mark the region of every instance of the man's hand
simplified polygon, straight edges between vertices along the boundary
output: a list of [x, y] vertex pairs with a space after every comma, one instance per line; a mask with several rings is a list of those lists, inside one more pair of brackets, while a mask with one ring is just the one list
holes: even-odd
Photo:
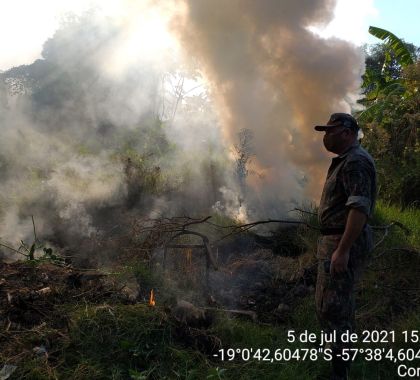
[[344, 273], [347, 269], [349, 259], [349, 255], [350, 251], [348, 250], [342, 250], [338, 247], [333, 253], [332, 255], [330, 268], [330, 272], [333, 277], [336, 274]]

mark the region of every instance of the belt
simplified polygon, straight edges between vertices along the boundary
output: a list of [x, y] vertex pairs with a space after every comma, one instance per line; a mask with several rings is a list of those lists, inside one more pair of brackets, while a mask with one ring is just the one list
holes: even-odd
[[329, 227], [324, 227], [320, 229], [321, 236], [322, 234], [323, 236], [330, 235], [336, 235], [343, 234], [345, 230], [345, 227], [333, 227], [327, 228]]

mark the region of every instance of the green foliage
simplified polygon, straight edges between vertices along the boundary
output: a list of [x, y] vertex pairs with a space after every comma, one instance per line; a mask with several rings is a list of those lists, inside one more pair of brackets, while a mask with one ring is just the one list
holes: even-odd
[[407, 44], [390, 32], [376, 27], [371, 26], [368, 31], [373, 35], [385, 41], [383, 45], [375, 45], [368, 54], [366, 58], [366, 70], [363, 79], [362, 89], [365, 97], [358, 102], [366, 106], [366, 110], [360, 113], [358, 117], [362, 122], [382, 115], [383, 111], [388, 107], [395, 96], [403, 97], [404, 98], [408, 96], [406, 83], [402, 76], [402, 69], [414, 64], [417, 50], [413, 45]]
[[368, 53], [366, 59], [366, 71], [363, 77], [362, 89], [364, 97], [358, 101], [365, 106], [365, 110], [358, 113], [357, 117], [364, 129], [365, 138], [363, 143], [376, 160], [379, 183], [379, 197], [403, 206], [416, 205], [420, 199], [420, 146], [418, 125], [420, 120], [420, 97], [419, 92], [420, 62], [416, 60], [418, 49], [412, 45], [407, 44], [391, 33], [380, 28], [370, 27], [370, 33], [385, 41], [383, 45], [375, 45]]
[[75, 313], [73, 317], [74, 323], [71, 330], [71, 341], [65, 352], [65, 364], [60, 371], [67, 378], [72, 378], [79, 367], [79, 363], [89, 363], [89, 367], [98, 369], [101, 375], [94, 378], [103, 379], [170, 379], [183, 378], [188, 379], [217, 378], [212, 376], [223, 375], [223, 371], [212, 366], [200, 352], [191, 349], [173, 340], [176, 327], [163, 311], [159, 307], [152, 308], [144, 305], [91, 308], [82, 308]]
[[381, 201], [379, 201], [376, 206], [376, 210], [372, 224], [379, 225], [385, 225], [390, 223], [390, 221], [397, 221], [403, 224], [410, 231], [410, 234], [404, 234], [402, 230], [395, 226], [390, 232], [385, 242], [388, 247], [397, 246], [410, 246], [417, 249], [420, 249], [420, 234], [418, 233], [420, 230], [420, 210], [417, 208], [407, 208], [403, 211], [394, 205]]
[[[403, 67], [414, 63], [413, 57], [402, 40], [400, 39], [392, 33], [384, 29], [378, 28], [379, 27], [369, 26], [369, 33], [378, 38], [382, 40], [387, 44], [388, 48], [392, 50], [395, 54], [395, 56], [400, 63]], [[391, 59], [389, 52], [387, 56], [386, 62], [389, 62]]]
[[20, 255], [24, 256], [27, 260], [33, 264], [37, 264], [43, 262], [49, 262], [58, 265], [64, 265], [66, 260], [57, 253], [54, 253], [52, 248], [47, 246], [46, 243], [40, 241], [37, 236], [35, 226], [34, 218], [32, 217], [33, 228], [34, 234], [34, 238], [33, 242], [29, 244], [21, 240], [19, 248], [16, 249], [0, 241], [0, 246], [4, 247]]
[[365, 136], [364, 144], [376, 160], [380, 185], [379, 197], [406, 206], [412, 204], [420, 199], [419, 187], [420, 179], [420, 145], [418, 124], [420, 120], [420, 96], [418, 90], [420, 71], [420, 63], [405, 67], [400, 80], [404, 82], [404, 92], [385, 92], [373, 102], [373, 105], [361, 114], [361, 120], [364, 120], [365, 126], [364, 130]]
[[[21, 252], [29, 261], [38, 262], [42, 262], [47, 261], [56, 264], [63, 264], [64, 262], [63, 258], [57, 254], [54, 254], [52, 248], [46, 247], [42, 244], [35, 242], [29, 246], [21, 240], [21, 245], [19, 251], [23, 248], [26, 252]], [[36, 257], [35, 253], [41, 251]]]
[[420, 268], [420, 237], [418, 233], [420, 229], [420, 210], [412, 208], [402, 211], [397, 207], [380, 201], [377, 205], [374, 217], [371, 224], [376, 225], [389, 225], [393, 220], [400, 223], [411, 233], [407, 234], [405, 230], [395, 225], [390, 228], [387, 232], [383, 230], [376, 230], [376, 244], [384, 238], [382, 242], [376, 247], [372, 254], [372, 258], [360, 287], [360, 297], [359, 304], [363, 305], [357, 313], [360, 328], [365, 329], [382, 328], [399, 330], [406, 320], [411, 318], [412, 313], [419, 308], [418, 300], [417, 279]]

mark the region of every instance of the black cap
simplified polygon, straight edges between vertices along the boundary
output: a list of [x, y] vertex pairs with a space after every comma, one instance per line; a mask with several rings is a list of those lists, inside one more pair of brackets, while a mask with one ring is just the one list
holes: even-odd
[[332, 114], [329, 120], [326, 125], [318, 125], [314, 127], [315, 130], [320, 131], [324, 131], [329, 128], [337, 126], [342, 126], [356, 131], [360, 130], [357, 122], [355, 118], [349, 114], [345, 113], [335, 113], [333, 114]]

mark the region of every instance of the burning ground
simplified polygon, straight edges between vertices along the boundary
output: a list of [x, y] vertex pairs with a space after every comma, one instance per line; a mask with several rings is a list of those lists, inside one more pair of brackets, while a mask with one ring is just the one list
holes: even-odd
[[[31, 260], [1, 264], [0, 289], [0, 359], [4, 373], [11, 374], [11, 379], [102, 379], [223, 378], [312, 379], [328, 378], [328, 363], [302, 361], [266, 363], [258, 359], [223, 361], [214, 357], [221, 348], [265, 348], [273, 350], [280, 348], [311, 348], [306, 344], [287, 344], [287, 330], [319, 332], [314, 310], [313, 286], [316, 274], [316, 261], [313, 254], [318, 232], [305, 226], [276, 228], [273, 234], [264, 236], [247, 231], [238, 232], [238, 224], [228, 228], [227, 221], [207, 219], [176, 218], [160, 220], [139, 220], [131, 237], [127, 236], [121, 241], [127, 250], [109, 265], [98, 270], [76, 268], [51, 251]], [[387, 240], [376, 248], [366, 277], [359, 287], [357, 320], [360, 329], [390, 329], [398, 331], [415, 329], [419, 322], [419, 292], [415, 285], [419, 267], [418, 236], [407, 235], [398, 227], [389, 227]], [[392, 363], [356, 361], [353, 373], [385, 376], [394, 370]], [[389, 225], [389, 208], [380, 207], [375, 218], [377, 224]], [[385, 270], [391, 267], [406, 267], [404, 276]], [[405, 226], [410, 225], [411, 212], [407, 211], [402, 215]], [[311, 225], [315, 222], [312, 215], [306, 213], [302, 220]], [[405, 347], [399, 341], [392, 345], [395, 349]], [[208, 261], [207, 249], [215, 261]], [[209, 247], [205, 243], [203, 237], [209, 237]], [[378, 239], [384, 235], [382, 229], [378, 234]], [[397, 241], [401, 248], [394, 248]]]

